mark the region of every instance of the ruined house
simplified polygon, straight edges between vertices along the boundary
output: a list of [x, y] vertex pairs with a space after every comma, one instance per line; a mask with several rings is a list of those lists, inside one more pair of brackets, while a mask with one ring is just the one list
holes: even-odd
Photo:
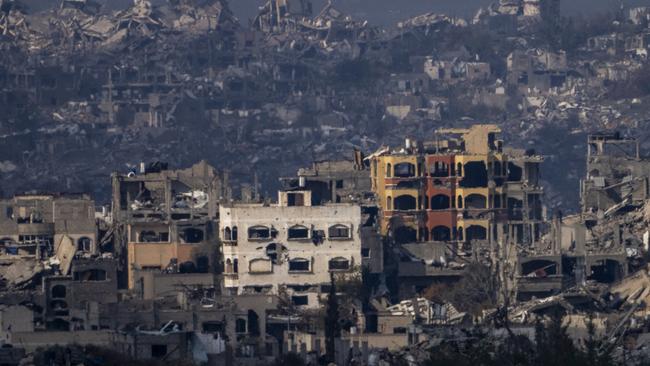
[[427, 58], [424, 63], [424, 72], [433, 80], [448, 81], [469, 81], [467, 82], [483, 81], [489, 79], [491, 72], [490, 64], [483, 62], [463, 62], [458, 60], [448, 61], [433, 60], [432, 58]]
[[0, 219], [0, 239], [2, 255], [7, 258], [14, 256], [19, 258], [32, 256], [37, 259], [46, 259], [53, 255], [63, 254], [57, 251], [70, 245], [70, 254], [74, 256], [75, 252], [94, 253], [98, 252], [94, 202], [88, 195], [71, 195], [27, 194], [0, 201], [1, 212]]
[[566, 52], [563, 51], [555, 52], [544, 50], [535, 50], [526, 52], [520, 51], [515, 51], [508, 55], [507, 60], [507, 66], [508, 70], [507, 81], [507, 85], [517, 87], [526, 95], [530, 89], [536, 89], [544, 93], [553, 88], [561, 87], [566, 81], [568, 69]]

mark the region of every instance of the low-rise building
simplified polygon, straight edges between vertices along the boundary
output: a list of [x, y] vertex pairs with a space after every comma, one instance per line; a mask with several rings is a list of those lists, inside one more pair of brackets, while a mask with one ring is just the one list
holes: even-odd
[[9, 199], [0, 200], [0, 253], [8, 258], [17, 257], [32, 257], [38, 259], [48, 258], [53, 255], [62, 242], [74, 246], [71, 250], [89, 253], [97, 253], [97, 226], [95, 220], [95, 203], [88, 195], [69, 195], [31, 194], [29, 195], [18, 195]]

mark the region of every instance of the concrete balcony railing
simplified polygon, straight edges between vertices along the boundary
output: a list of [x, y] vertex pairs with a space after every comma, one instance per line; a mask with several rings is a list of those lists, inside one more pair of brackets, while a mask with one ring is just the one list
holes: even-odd
[[238, 241], [236, 240], [222, 240], [222, 244], [225, 246], [236, 246], [238, 245]]

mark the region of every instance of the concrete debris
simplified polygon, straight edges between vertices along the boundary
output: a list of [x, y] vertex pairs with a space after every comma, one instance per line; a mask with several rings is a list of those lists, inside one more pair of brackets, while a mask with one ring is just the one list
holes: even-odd
[[423, 324], [452, 324], [462, 322], [464, 318], [467, 314], [459, 312], [452, 304], [436, 304], [424, 298], [419, 298], [412, 300], [405, 300], [395, 305], [389, 306], [387, 309], [391, 314], [396, 316], [407, 315], [416, 320], [422, 319]]
[[27, 285], [30, 285], [32, 280], [41, 272], [45, 269], [43, 264], [35, 260], [23, 260], [19, 262], [13, 261], [5, 262], [0, 264], [0, 277], [2, 280], [2, 284], [4, 288], [21, 288]]

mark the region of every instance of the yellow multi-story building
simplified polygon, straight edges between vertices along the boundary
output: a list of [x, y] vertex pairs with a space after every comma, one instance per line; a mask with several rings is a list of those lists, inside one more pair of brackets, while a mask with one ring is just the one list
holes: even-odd
[[520, 242], [538, 240], [542, 218], [538, 168], [542, 158], [531, 153], [518, 150], [504, 150], [502, 141], [497, 138], [500, 130], [496, 125], [476, 125], [466, 129], [447, 129], [438, 131], [436, 136], [451, 135], [456, 137], [421, 145], [408, 139], [405, 147], [395, 150], [384, 148], [370, 156], [372, 185], [382, 212], [381, 219], [381, 233], [392, 238], [399, 243], [423, 241], [454, 241], [463, 242], [496, 240], [498, 235], [497, 224], [506, 225], [505, 232]]

